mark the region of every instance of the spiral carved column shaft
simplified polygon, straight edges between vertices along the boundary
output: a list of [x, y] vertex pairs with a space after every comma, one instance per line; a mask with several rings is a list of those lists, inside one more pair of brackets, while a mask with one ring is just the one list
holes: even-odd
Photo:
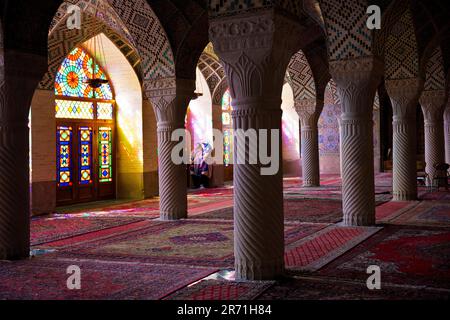
[[420, 104], [421, 104], [425, 122], [424, 126], [425, 136], [425, 157], [426, 167], [425, 169], [430, 178], [427, 182], [428, 184], [432, 183], [432, 179], [436, 176], [437, 172], [434, 166], [445, 162], [444, 120], [443, 118], [446, 98], [445, 91], [441, 90], [435, 90], [433, 91], [424, 91], [420, 99]]
[[450, 164], [450, 106], [447, 106], [446, 110], [445, 108], [444, 119], [444, 124], [445, 144], [445, 154], [446, 154], [445, 158], [445, 162], [448, 164]]
[[[235, 138], [234, 190], [235, 236], [235, 265], [238, 278], [247, 279], [265, 279], [283, 273], [284, 263], [283, 210], [282, 192], [282, 176], [280, 167], [275, 175], [261, 175], [262, 166], [259, 162], [255, 164], [249, 163], [241, 164], [237, 163], [237, 151], [240, 142]], [[240, 129], [244, 130], [255, 129], [257, 133], [259, 129], [281, 129], [281, 110], [262, 110], [260, 103], [250, 106], [246, 104], [246, 109], [242, 109], [237, 100], [233, 112], [234, 130]], [[279, 153], [278, 162], [281, 156], [280, 151], [275, 149], [269, 141], [268, 149]], [[249, 154], [249, 147], [246, 147], [246, 154]], [[257, 144], [261, 143], [259, 136]]]
[[330, 72], [338, 87], [338, 91], [343, 103], [340, 125], [341, 131], [341, 157], [343, 209], [344, 216], [343, 221], [345, 225], [371, 225], [375, 223], [374, 173], [373, 152], [373, 128], [372, 109], [376, 88], [381, 79], [381, 74], [384, 68], [381, 62], [373, 57], [366, 57], [358, 59], [330, 62]]
[[[247, 14], [212, 19], [210, 23], [210, 38], [225, 70], [233, 100], [233, 125], [235, 130], [234, 181], [234, 244], [236, 279], [256, 280], [272, 279], [281, 275], [284, 270], [284, 243], [281, 153], [281, 133], [269, 129], [281, 130], [281, 93], [285, 74], [290, 58], [300, 48], [297, 36], [301, 28], [296, 22], [277, 13], [273, 10], [269, 9]], [[251, 154], [249, 148], [256, 147], [250, 143], [240, 142], [235, 132], [239, 129], [245, 130], [256, 129], [257, 144], [262, 143], [259, 129], [268, 129], [268, 139], [264, 139], [272, 159], [272, 165], [278, 164], [278, 168], [274, 174], [263, 175], [261, 171], [263, 168], [260, 151], [255, 164], [247, 158], [243, 162], [236, 158], [238, 149], [245, 150], [245, 154]], [[271, 137], [272, 131], [277, 134], [278, 147], [272, 144]]]
[[295, 107], [300, 119], [301, 125], [301, 144], [302, 148], [301, 152], [303, 180], [303, 186], [308, 187], [316, 187], [320, 186], [319, 146], [318, 145], [318, 128], [317, 123], [321, 112], [323, 108], [323, 101], [319, 100], [316, 103], [316, 100], [309, 101], [309, 98], [295, 102]]
[[416, 167], [416, 108], [421, 91], [423, 87], [423, 79], [415, 79], [391, 80], [386, 81], [386, 88], [390, 96], [393, 108], [393, 199], [396, 201], [402, 201], [417, 200]]
[[171, 157], [172, 151], [178, 143], [177, 141], [171, 141], [171, 134], [176, 128], [168, 126], [169, 127], [158, 127], [158, 131], [159, 181], [160, 207], [160, 218], [163, 220], [175, 220], [185, 218], [187, 217], [187, 197], [186, 174], [186, 166], [182, 164], [174, 164]]
[[189, 102], [192, 98], [194, 93], [195, 81], [191, 80], [168, 79], [166, 80], [147, 83], [145, 85], [147, 95], [151, 99], [157, 120], [158, 144], [158, 163], [160, 207], [160, 219], [165, 220], [173, 220], [182, 219], [187, 217], [187, 204], [186, 163], [177, 164], [172, 157], [172, 151], [181, 141], [171, 141], [173, 131], [179, 129], [185, 130], [184, 120]]

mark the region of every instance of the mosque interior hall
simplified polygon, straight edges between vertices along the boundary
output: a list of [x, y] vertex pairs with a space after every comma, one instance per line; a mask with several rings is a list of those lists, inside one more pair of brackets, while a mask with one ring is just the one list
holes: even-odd
[[109, 0], [0, 0], [0, 300], [242, 300], [265, 301], [307, 300], [449, 300], [450, 294], [450, 1], [438, 0]]

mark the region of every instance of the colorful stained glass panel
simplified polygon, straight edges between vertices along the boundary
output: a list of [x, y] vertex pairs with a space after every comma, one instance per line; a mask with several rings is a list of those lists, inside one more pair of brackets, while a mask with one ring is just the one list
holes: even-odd
[[113, 97], [111, 88], [109, 84], [104, 84], [99, 88], [94, 90], [93, 88], [88, 85], [87, 80], [92, 78], [101, 79], [106, 79], [106, 75], [104, 73], [87, 53], [82, 48], [78, 47], [69, 53], [66, 59], [64, 59], [56, 76], [55, 87], [55, 95], [60, 96], [94, 98], [107, 100], [111, 100]]
[[112, 182], [112, 151], [113, 153], [112, 146], [112, 131], [111, 127], [100, 127], [99, 130], [99, 181], [102, 183], [108, 182]]
[[66, 187], [72, 185], [72, 149], [72, 127], [58, 126], [57, 129], [57, 179], [59, 187]]
[[97, 118], [101, 120], [112, 120], [113, 118], [113, 104], [111, 103], [99, 103], [101, 102], [97, 103]]
[[79, 127], [79, 138], [78, 136], [79, 142], [79, 182], [81, 185], [90, 184], [92, 183], [91, 173], [92, 171], [92, 137], [93, 131], [91, 127]]
[[66, 100], [56, 100], [56, 106], [55, 108], [56, 118], [77, 119], [94, 119], [94, 104], [91, 102], [76, 101]]

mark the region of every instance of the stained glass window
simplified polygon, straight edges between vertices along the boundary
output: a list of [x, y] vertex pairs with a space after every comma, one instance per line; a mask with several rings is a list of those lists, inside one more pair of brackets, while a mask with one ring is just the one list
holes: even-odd
[[99, 175], [100, 179], [99, 179], [101, 183], [106, 182], [112, 182], [112, 129], [109, 127], [100, 127], [99, 130]]
[[83, 185], [84, 184], [88, 184], [92, 183], [91, 173], [92, 171], [92, 134], [93, 132], [91, 127], [79, 127], [79, 183]]
[[111, 103], [103, 103], [99, 102], [98, 104], [97, 102], [97, 118], [101, 120], [112, 120], [113, 118], [113, 104]]
[[94, 119], [94, 104], [91, 102], [78, 101], [66, 100], [56, 100], [56, 118], [79, 119]]
[[224, 165], [226, 166], [230, 165], [232, 157], [233, 142], [232, 117], [231, 118], [232, 107], [231, 103], [232, 101], [229, 89], [224, 94], [222, 100], [222, 121], [224, 140]]
[[95, 63], [95, 70], [93, 70], [94, 61], [82, 48], [77, 47], [64, 59], [56, 76], [55, 87], [55, 94], [58, 96], [63, 96], [83, 98], [93, 98], [107, 100], [113, 99], [113, 96], [111, 88], [109, 84], [103, 84], [100, 88], [94, 89], [88, 85], [86, 81], [93, 78], [93, 71], [94, 71], [94, 78], [106, 79], [106, 76], [102, 70]]
[[73, 132], [72, 127], [58, 126], [57, 131], [57, 140], [58, 144], [57, 153], [57, 175], [58, 186], [62, 187], [71, 186], [73, 182], [72, 181], [72, 152], [71, 148], [72, 144], [72, 136]]

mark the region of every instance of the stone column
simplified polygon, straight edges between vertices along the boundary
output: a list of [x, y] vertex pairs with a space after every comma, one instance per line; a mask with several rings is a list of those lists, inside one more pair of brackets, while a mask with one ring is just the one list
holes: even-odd
[[412, 78], [414, 79], [386, 80], [386, 89], [391, 99], [393, 110], [393, 201], [408, 201], [417, 199], [416, 164], [416, 109], [421, 92], [423, 88], [423, 80], [418, 78]]
[[429, 176], [428, 186], [432, 181], [433, 177], [436, 175], [436, 171], [433, 165], [445, 162], [444, 129], [444, 124], [443, 120], [446, 97], [445, 91], [441, 90], [431, 90], [429, 91], [424, 91], [420, 99], [420, 102], [424, 116], [425, 146], [425, 158], [426, 166], [425, 170]]
[[445, 143], [445, 155], [446, 153], [445, 159], [447, 160], [445, 160], [447, 164], [450, 164], [450, 106], [448, 103], [444, 113], [444, 123]]
[[29, 156], [29, 137], [28, 118], [32, 97], [39, 81], [44, 74], [48, 60], [44, 57], [18, 52], [10, 51], [4, 54], [4, 65], [0, 51], [0, 260], [11, 260], [29, 257], [30, 247], [29, 239], [30, 223], [30, 179]]
[[[281, 94], [284, 77], [289, 60], [299, 48], [296, 43], [301, 31], [296, 22], [278, 14], [273, 10], [269, 9], [253, 13], [212, 19], [210, 23], [210, 38], [226, 72], [233, 101], [233, 126], [235, 135], [234, 150], [234, 215], [235, 237], [234, 241], [236, 278], [251, 280], [273, 279], [284, 272], [284, 234], [281, 153]], [[264, 140], [270, 153], [278, 158], [272, 162], [272, 166], [279, 166], [274, 174], [263, 175], [261, 171], [265, 166], [261, 162], [260, 152], [256, 163], [246, 159], [238, 158], [237, 150], [244, 150], [247, 155], [254, 154], [251, 149], [261, 142], [260, 129], [267, 129], [269, 138]], [[250, 129], [256, 130], [256, 141], [248, 143], [240, 143], [235, 134], [240, 129], [246, 131]], [[272, 133], [277, 133], [278, 149], [273, 145], [270, 138]]]
[[160, 207], [160, 218], [163, 220], [173, 220], [182, 219], [187, 217], [187, 193], [186, 164], [174, 164], [172, 157], [172, 151], [179, 143], [179, 141], [172, 141], [171, 138], [173, 131], [179, 129], [185, 129], [185, 117], [188, 105], [190, 101], [194, 96], [195, 82], [194, 80], [165, 79], [150, 83], [146, 83], [146, 93], [152, 102], [157, 121], [158, 151], [158, 171], [159, 185]]
[[342, 111], [340, 124], [341, 144], [342, 197], [343, 201], [343, 224], [348, 225], [355, 225], [362, 226], [375, 224], [374, 166], [373, 159], [373, 106], [375, 93], [384, 69], [382, 62], [375, 57], [362, 57], [354, 59], [330, 62], [330, 72], [337, 86], [342, 103]]
[[318, 128], [317, 123], [323, 108], [324, 100], [314, 99], [304, 99], [302, 100], [295, 101], [295, 108], [299, 116], [301, 125], [301, 157], [302, 161], [303, 183], [303, 187], [316, 187], [320, 186], [320, 170], [319, 161], [318, 138]]

